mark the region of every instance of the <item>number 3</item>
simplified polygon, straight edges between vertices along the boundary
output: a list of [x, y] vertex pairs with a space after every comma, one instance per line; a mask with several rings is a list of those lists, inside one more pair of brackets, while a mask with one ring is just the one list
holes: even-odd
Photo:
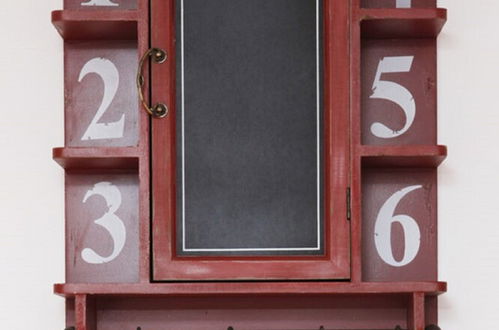
[[[411, 217], [407, 215], [394, 215], [395, 210], [401, 199], [414, 190], [422, 188], [421, 184], [407, 187], [395, 193], [384, 203], [379, 212], [376, 220], [374, 238], [377, 251], [382, 260], [388, 264], [395, 267], [402, 267], [412, 262], [417, 255], [420, 247], [420, 231], [417, 222]], [[402, 225], [404, 232], [405, 244], [404, 255], [402, 261], [396, 261], [393, 255], [391, 243], [391, 225], [396, 222]]]
[[379, 63], [372, 88], [374, 93], [369, 98], [378, 99], [385, 99], [393, 102], [400, 106], [404, 112], [406, 117], [406, 122], [404, 127], [398, 131], [393, 130], [381, 123], [376, 122], [371, 125], [371, 131], [374, 136], [381, 138], [395, 138], [405, 133], [410, 127], [414, 120], [416, 112], [416, 107], [413, 95], [403, 86], [395, 82], [381, 80], [381, 75], [384, 73], [391, 73], [410, 72], [414, 56], [399, 56], [397, 57], [384, 57]]
[[81, 82], [85, 76], [91, 73], [96, 73], [101, 77], [104, 83], [104, 95], [101, 104], [98, 109], [88, 128], [82, 136], [81, 140], [107, 139], [118, 138], [122, 138], [124, 134], [125, 113], [122, 115], [119, 121], [108, 123], [98, 123], [98, 122], [109, 107], [117, 92], [119, 84], [119, 73], [115, 65], [110, 60], [102, 58], [94, 58], [87, 62], [83, 67], [80, 73], [78, 82]]
[[87, 248], [82, 250], [81, 255], [84, 261], [91, 264], [100, 264], [107, 263], [117, 258], [125, 245], [126, 237], [126, 229], [122, 221], [115, 213], [119, 208], [122, 201], [122, 197], [119, 189], [115, 186], [108, 182], [101, 182], [94, 185], [93, 189], [90, 190], [84, 195], [83, 204], [91, 197], [95, 195], [103, 197], [106, 202], [109, 209], [102, 217], [94, 221], [94, 222], [108, 231], [113, 241], [114, 245], [112, 253], [107, 257], [103, 257], [96, 253], [93, 249]]
[[90, 1], [82, 3], [81, 2], [81, 6], [119, 6], [119, 4], [111, 2], [110, 0], [90, 0]]

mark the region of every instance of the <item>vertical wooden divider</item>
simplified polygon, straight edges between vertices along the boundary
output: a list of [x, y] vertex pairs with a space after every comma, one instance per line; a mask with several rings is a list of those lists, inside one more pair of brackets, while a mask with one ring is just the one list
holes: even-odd
[[95, 303], [95, 298], [85, 294], [79, 294], [75, 296], [76, 324], [76, 330], [97, 330], [97, 323]]
[[[139, 160], [139, 216], [140, 244], [139, 278], [141, 283], [149, 283], [151, 279], [151, 263], [150, 248], [151, 244], [150, 235], [151, 226], [150, 211], [150, 157], [149, 153], [150, 137], [150, 117], [143, 109], [139, 101], [137, 109], [140, 113], [139, 138], [139, 142], [138, 146], [140, 155]], [[137, 25], [138, 31], [137, 35], [138, 51], [137, 55], [139, 59], [146, 53], [149, 48], [149, 1], [143, 0], [138, 0], [138, 20]], [[143, 71], [144, 79], [143, 91], [150, 91], [148, 68], [146, 64]], [[149, 102], [149, 93], [144, 94], [146, 102]]]
[[414, 292], [410, 298], [408, 306], [408, 330], [424, 330], [425, 326], [425, 294], [420, 292]]
[[362, 282], [362, 248], [361, 244], [362, 240], [361, 218], [362, 212], [361, 198], [362, 194], [361, 187], [361, 159], [359, 150], [361, 146], [361, 76], [360, 72], [361, 64], [361, 36], [359, 12], [360, 8], [360, 0], [351, 0], [351, 15], [350, 21], [351, 59], [351, 111], [350, 115], [351, 129], [350, 137], [351, 141], [351, 209], [352, 210], [351, 217], [351, 282]]

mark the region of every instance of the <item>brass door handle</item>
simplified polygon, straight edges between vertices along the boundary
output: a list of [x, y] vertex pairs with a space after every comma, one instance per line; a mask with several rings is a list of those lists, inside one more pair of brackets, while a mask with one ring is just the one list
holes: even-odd
[[138, 93], [139, 98], [142, 105], [146, 112], [153, 117], [158, 118], [163, 118], [168, 114], [169, 110], [167, 106], [162, 103], [158, 103], [151, 107], [146, 103], [144, 97], [143, 93], [142, 88], [144, 84], [144, 78], [142, 74], [143, 66], [144, 63], [147, 58], [151, 57], [154, 62], [159, 64], [165, 62], [167, 59], [167, 53], [163, 50], [159, 48], [151, 48], [143, 55], [139, 62], [137, 75], [136, 82]]

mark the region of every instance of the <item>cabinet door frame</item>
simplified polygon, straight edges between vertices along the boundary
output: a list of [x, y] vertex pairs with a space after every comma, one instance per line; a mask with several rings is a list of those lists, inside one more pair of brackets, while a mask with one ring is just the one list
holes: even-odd
[[349, 45], [350, 1], [323, 0], [323, 43], [324, 59], [323, 68], [324, 122], [323, 127], [324, 197], [324, 256], [288, 256], [180, 257], [175, 254], [176, 240], [176, 172], [175, 63], [175, 0], [151, 0], [151, 42], [153, 47], [158, 47], [167, 51], [168, 59], [165, 63], [151, 66], [151, 103], [164, 102], [169, 108], [169, 113], [164, 119], [151, 119], [152, 203], [152, 281], [191, 280], [273, 280], [350, 279], [350, 224], [347, 218], [347, 199], [346, 194], [350, 179], [350, 117], [349, 113], [350, 97], [350, 62]]

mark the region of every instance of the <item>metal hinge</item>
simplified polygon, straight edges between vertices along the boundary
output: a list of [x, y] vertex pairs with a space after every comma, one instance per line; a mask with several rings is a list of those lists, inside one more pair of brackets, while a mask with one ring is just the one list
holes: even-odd
[[347, 220], [351, 221], [351, 188], [349, 187], [347, 187], [346, 196], [346, 204], [347, 208], [346, 213], [347, 211], [346, 217], [347, 215]]

